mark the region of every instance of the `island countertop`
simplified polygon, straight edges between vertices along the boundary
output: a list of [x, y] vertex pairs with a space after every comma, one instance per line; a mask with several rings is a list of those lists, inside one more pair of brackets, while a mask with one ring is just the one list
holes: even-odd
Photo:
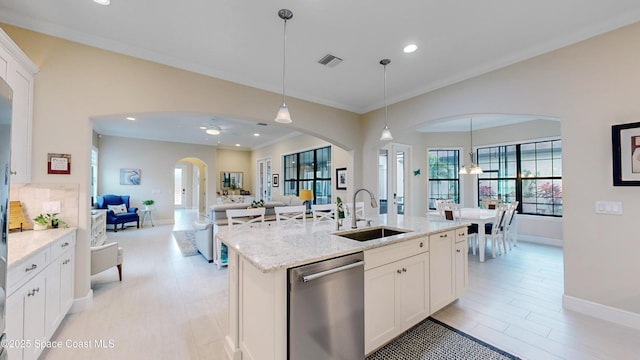
[[262, 272], [270, 272], [293, 267], [374, 248], [417, 238], [462, 227], [467, 227], [467, 223], [454, 222], [428, 217], [406, 216], [402, 215], [394, 216], [381, 215], [373, 218], [373, 224], [370, 228], [381, 226], [411, 230], [406, 233], [362, 242], [334, 235], [334, 233], [350, 230], [350, 219], [344, 219], [344, 225], [341, 230], [336, 230], [336, 224], [332, 221], [325, 221], [319, 222], [307, 221], [306, 225], [292, 225], [284, 227], [278, 227], [275, 222], [265, 222], [262, 227], [244, 229], [230, 232], [227, 226], [218, 226], [217, 238], [247, 260]]

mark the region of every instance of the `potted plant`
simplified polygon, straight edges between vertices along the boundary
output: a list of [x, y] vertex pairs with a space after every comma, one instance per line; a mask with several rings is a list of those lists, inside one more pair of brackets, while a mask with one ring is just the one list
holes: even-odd
[[34, 230], [40, 231], [41, 230], [45, 230], [48, 228], [49, 220], [44, 214], [39, 214], [37, 217], [33, 218], [34, 222]]
[[141, 203], [144, 205], [145, 205], [145, 210], [148, 210], [155, 202], [154, 200], [148, 199], [150, 200], [145, 200]]

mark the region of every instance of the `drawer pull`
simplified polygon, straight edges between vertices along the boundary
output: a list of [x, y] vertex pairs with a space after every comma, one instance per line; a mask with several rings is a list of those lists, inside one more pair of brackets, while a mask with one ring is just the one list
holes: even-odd
[[13, 175], [17, 175], [17, 171], [10, 171], [10, 174]]
[[407, 269], [406, 268], [402, 268], [402, 272], [407, 272]]
[[402, 272], [399, 268], [397, 271], [398, 274], [401, 274]]
[[69, 245], [69, 244], [70, 243], [66, 242], [62, 244], [61, 247], [65, 247]]
[[457, 235], [462, 236], [466, 236], [466, 233], [460, 233]]
[[424, 247], [424, 243], [422, 242], [420, 242], [419, 245], [420, 248]]
[[459, 249], [458, 249], [455, 251], [459, 253], [462, 251]]
[[446, 238], [447, 236], [447, 234], [441, 234], [440, 237], [442, 238]]
[[25, 268], [25, 272], [28, 272], [36, 269], [37, 267], [37, 265], [35, 264], [33, 264], [29, 267]]
[[63, 263], [63, 265], [69, 264], [70, 263], [70, 259], [66, 259]]

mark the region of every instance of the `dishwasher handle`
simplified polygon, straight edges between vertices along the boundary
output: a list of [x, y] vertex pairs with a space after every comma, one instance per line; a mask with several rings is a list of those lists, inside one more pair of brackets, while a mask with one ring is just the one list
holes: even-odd
[[361, 266], [364, 266], [365, 263], [362, 259], [353, 263], [341, 266], [327, 270], [308, 275], [301, 276], [302, 283], [305, 283], [322, 277], [342, 271], [350, 269]]

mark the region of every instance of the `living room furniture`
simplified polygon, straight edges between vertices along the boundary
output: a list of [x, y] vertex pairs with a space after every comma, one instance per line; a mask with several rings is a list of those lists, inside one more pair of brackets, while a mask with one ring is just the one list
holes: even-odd
[[[126, 223], [136, 222], [137, 228], [140, 228], [140, 219], [137, 212], [138, 208], [134, 207], [130, 207], [130, 196], [126, 195], [105, 195], [101, 196], [97, 196], [96, 199], [97, 209], [107, 209], [106, 219], [107, 224], [114, 224], [114, 232], [117, 232], [117, 227], [120, 223], [123, 230]], [[112, 210], [120, 205], [124, 205], [124, 212], [119, 212]]]
[[139, 210], [142, 214], [141, 221], [141, 227], [144, 227], [144, 224], [147, 218], [151, 223], [152, 227], [156, 225], [154, 224], [153, 220], [152, 215], [153, 208], [147, 208]]
[[113, 267], [117, 267], [120, 281], [122, 281], [122, 271], [123, 249], [119, 247], [117, 242], [105, 243], [106, 239], [106, 235], [97, 239], [95, 243], [92, 241], [90, 250], [91, 254], [91, 275], [94, 275], [109, 269]]
[[[218, 225], [227, 225], [227, 217], [226, 210], [233, 209], [245, 209], [251, 204], [245, 203], [231, 203], [227, 204], [220, 204], [209, 206], [209, 221]], [[264, 202], [263, 206], [265, 209], [265, 220], [275, 220], [275, 212], [274, 208], [277, 206], [288, 206], [303, 205], [303, 201], [295, 196], [273, 196], [271, 200]]]
[[91, 245], [94, 246], [98, 244], [103, 244], [106, 239], [106, 210], [92, 210], [91, 217]]
[[214, 248], [213, 235], [214, 224], [198, 220], [193, 223], [195, 234], [195, 243], [198, 250], [205, 259], [210, 263], [214, 261], [214, 255], [220, 252], [214, 252]]

